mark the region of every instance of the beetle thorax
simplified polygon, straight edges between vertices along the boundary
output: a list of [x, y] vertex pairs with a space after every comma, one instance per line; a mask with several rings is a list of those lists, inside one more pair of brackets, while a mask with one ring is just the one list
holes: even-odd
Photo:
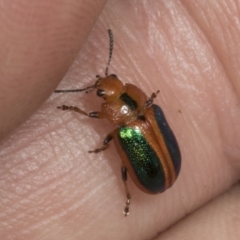
[[125, 125], [134, 120], [144, 113], [146, 106], [147, 96], [138, 88], [135, 85], [131, 84], [126, 84], [118, 96], [118, 97], [111, 101], [106, 101], [106, 102], [102, 104], [102, 111], [108, 120], [114, 124], [121, 126]]

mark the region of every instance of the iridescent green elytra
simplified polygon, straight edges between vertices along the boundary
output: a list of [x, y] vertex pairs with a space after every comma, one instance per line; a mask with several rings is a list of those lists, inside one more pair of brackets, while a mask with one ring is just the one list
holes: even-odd
[[119, 142], [127, 155], [128, 159], [132, 166], [137, 177], [142, 185], [147, 189], [152, 192], [158, 193], [165, 190], [165, 176], [161, 165], [158, 156], [153, 149], [146, 140], [140, 129], [136, 128], [124, 127], [119, 128]]
[[115, 143], [117, 150], [123, 161], [123, 163], [127, 168], [130, 175], [137, 186], [146, 193], [154, 194], [165, 191], [168, 188], [174, 183], [179, 173], [181, 165], [181, 154], [175, 137], [170, 127], [167, 122], [162, 109], [157, 105], [154, 104], [146, 110], [144, 116], [140, 116], [129, 124], [128, 125], [119, 127]]

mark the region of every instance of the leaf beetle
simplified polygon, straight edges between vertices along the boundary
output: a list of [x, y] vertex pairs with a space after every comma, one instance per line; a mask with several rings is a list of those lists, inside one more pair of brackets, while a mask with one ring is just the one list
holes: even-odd
[[148, 98], [146, 94], [135, 85], [128, 83], [124, 84], [115, 74], [108, 74], [108, 68], [111, 61], [114, 41], [112, 32], [109, 28], [108, 32], [110, 41], [109, 52], [109, 56], [104, 77], [96, 76], [97, 79], [94, 85], [82, 89], [64, 90], [54, 90], [58, 93], [69, 92], [79, 92], [84, 91], [88, 93], [95, 90], [98, 97], [100, 97], [105, 101], [101, 106], [101, 111], [86, 112], [75, 106], [71, 106], [63, 105], [56, 108], [63, 110], [71, 110], [92, 118], [96, 118], [101, 119], [105, 118], [110, 122], [118, 126], [117, 128], [106, 136], [103, 142], [103, 146], [88, 152], [91, 153], [98, 153], [108, 148], [110, 140], [114, 140], [116, 149], [122, 161], [121, 173], [126, 195], [126, 204], [124, 210], [124, 215], [128, 216], [131, 196], [127, 184], [127, 174], [129, 174], [136, 186], [144, 192], [150, 194], [155, 194], [160, 193], [172, 186], [180, 172], [181, 164], [181, 153], [176, 139], [167, 121], [161, 108], [152, 102], [156, 97], [158, 92], [154, 93]]

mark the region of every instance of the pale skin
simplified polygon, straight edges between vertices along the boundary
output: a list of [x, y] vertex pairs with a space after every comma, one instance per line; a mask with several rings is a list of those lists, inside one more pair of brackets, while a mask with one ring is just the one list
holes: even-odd
[[[0, 159], [0, 239], [154, 239], [239, 239], [240, 233], [239, 179], [240, 173], [240, 70], [240, 52], [239, 48], [240, 36], [239, 1], [176, 0], [154, 1], [108, 1], [104, 8], [105, 1], [37, 1], [21, 1], [21, 3], [2, 0], [0, 7], [1, 81], [0, 102], [0, 132], [1, 136]], [[93, 93], [51, 94], [57, 88], [87, 87], [94, 83], [96, 73], [103, 77], [108, 55], [108, 28], [112, 29], [114, 36], [114, 51], [109, 73], [114, 73], [124, 82], [130, 82], [139, 86], [150, 96], [153, 91], [161, 90], [154, 102], [161, 106], [178, 140], [182, 154], [182, 170], [174, 186], [162, 194], [152, 196], [141, 192], [129, 178], [128, 185], [131, 195], [130, 216], [124, 217], [122, 213], [125, 203], [124, 187], [121, 180], [121, 161], [117, 154], [112, 141], [106, 151], [96, 154], [87, 152], [101, 146], [103, 140], [115, 127], [104, 120], [92, 119], [74, 112], [63, 112], [55, 107], [63, 104], [77, 106], [85, 111], [98, 111], [100, 107], [100, 99]], [[70, 67], [71, 68], [61, 84], [57, 86]]]

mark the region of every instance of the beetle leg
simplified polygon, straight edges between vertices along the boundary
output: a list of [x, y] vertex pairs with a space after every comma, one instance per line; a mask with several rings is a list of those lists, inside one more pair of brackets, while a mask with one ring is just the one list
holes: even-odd
[[113, 139], [113, 135], [114, 131], [112, 132], [106, 136], [103, 142], [103, 146], [100, 148], [99, 148], [89, 151], [89, 153], [96, 153], [94, 154], [101, 152], [99, 151], [103, 151], [109, 147], [109, 142]]
[[124, 186], [126, 197], [126, 205], [124, 209], [123, 213], [126, 217], [129, 213], [129, 208], [131, 196], [128, 189], [127, 182], [127, 168], [123, 165], [122, 164], [121, 171], [122, 178], [124, 185]]
[[147, 108], [148, 107], [153, 103], [154, 98], [156, 98], [158, 93], [161, 91], [157, 90], [155, 94], [155, 92], [153, 93], [152, 93], [151, 97], [147, 100], [145, 104], [146, 104]]
[[101, 112], [90, 112], [88, 113], [84, 111], [79, 108], [74, 106], [70, 106], [62, 105], [63, 106], [59, 106], [56, 108], [63, 110], [69, 110], [74, 111], [87, 116], [93, 118], [105, 118], [105, 115]]

